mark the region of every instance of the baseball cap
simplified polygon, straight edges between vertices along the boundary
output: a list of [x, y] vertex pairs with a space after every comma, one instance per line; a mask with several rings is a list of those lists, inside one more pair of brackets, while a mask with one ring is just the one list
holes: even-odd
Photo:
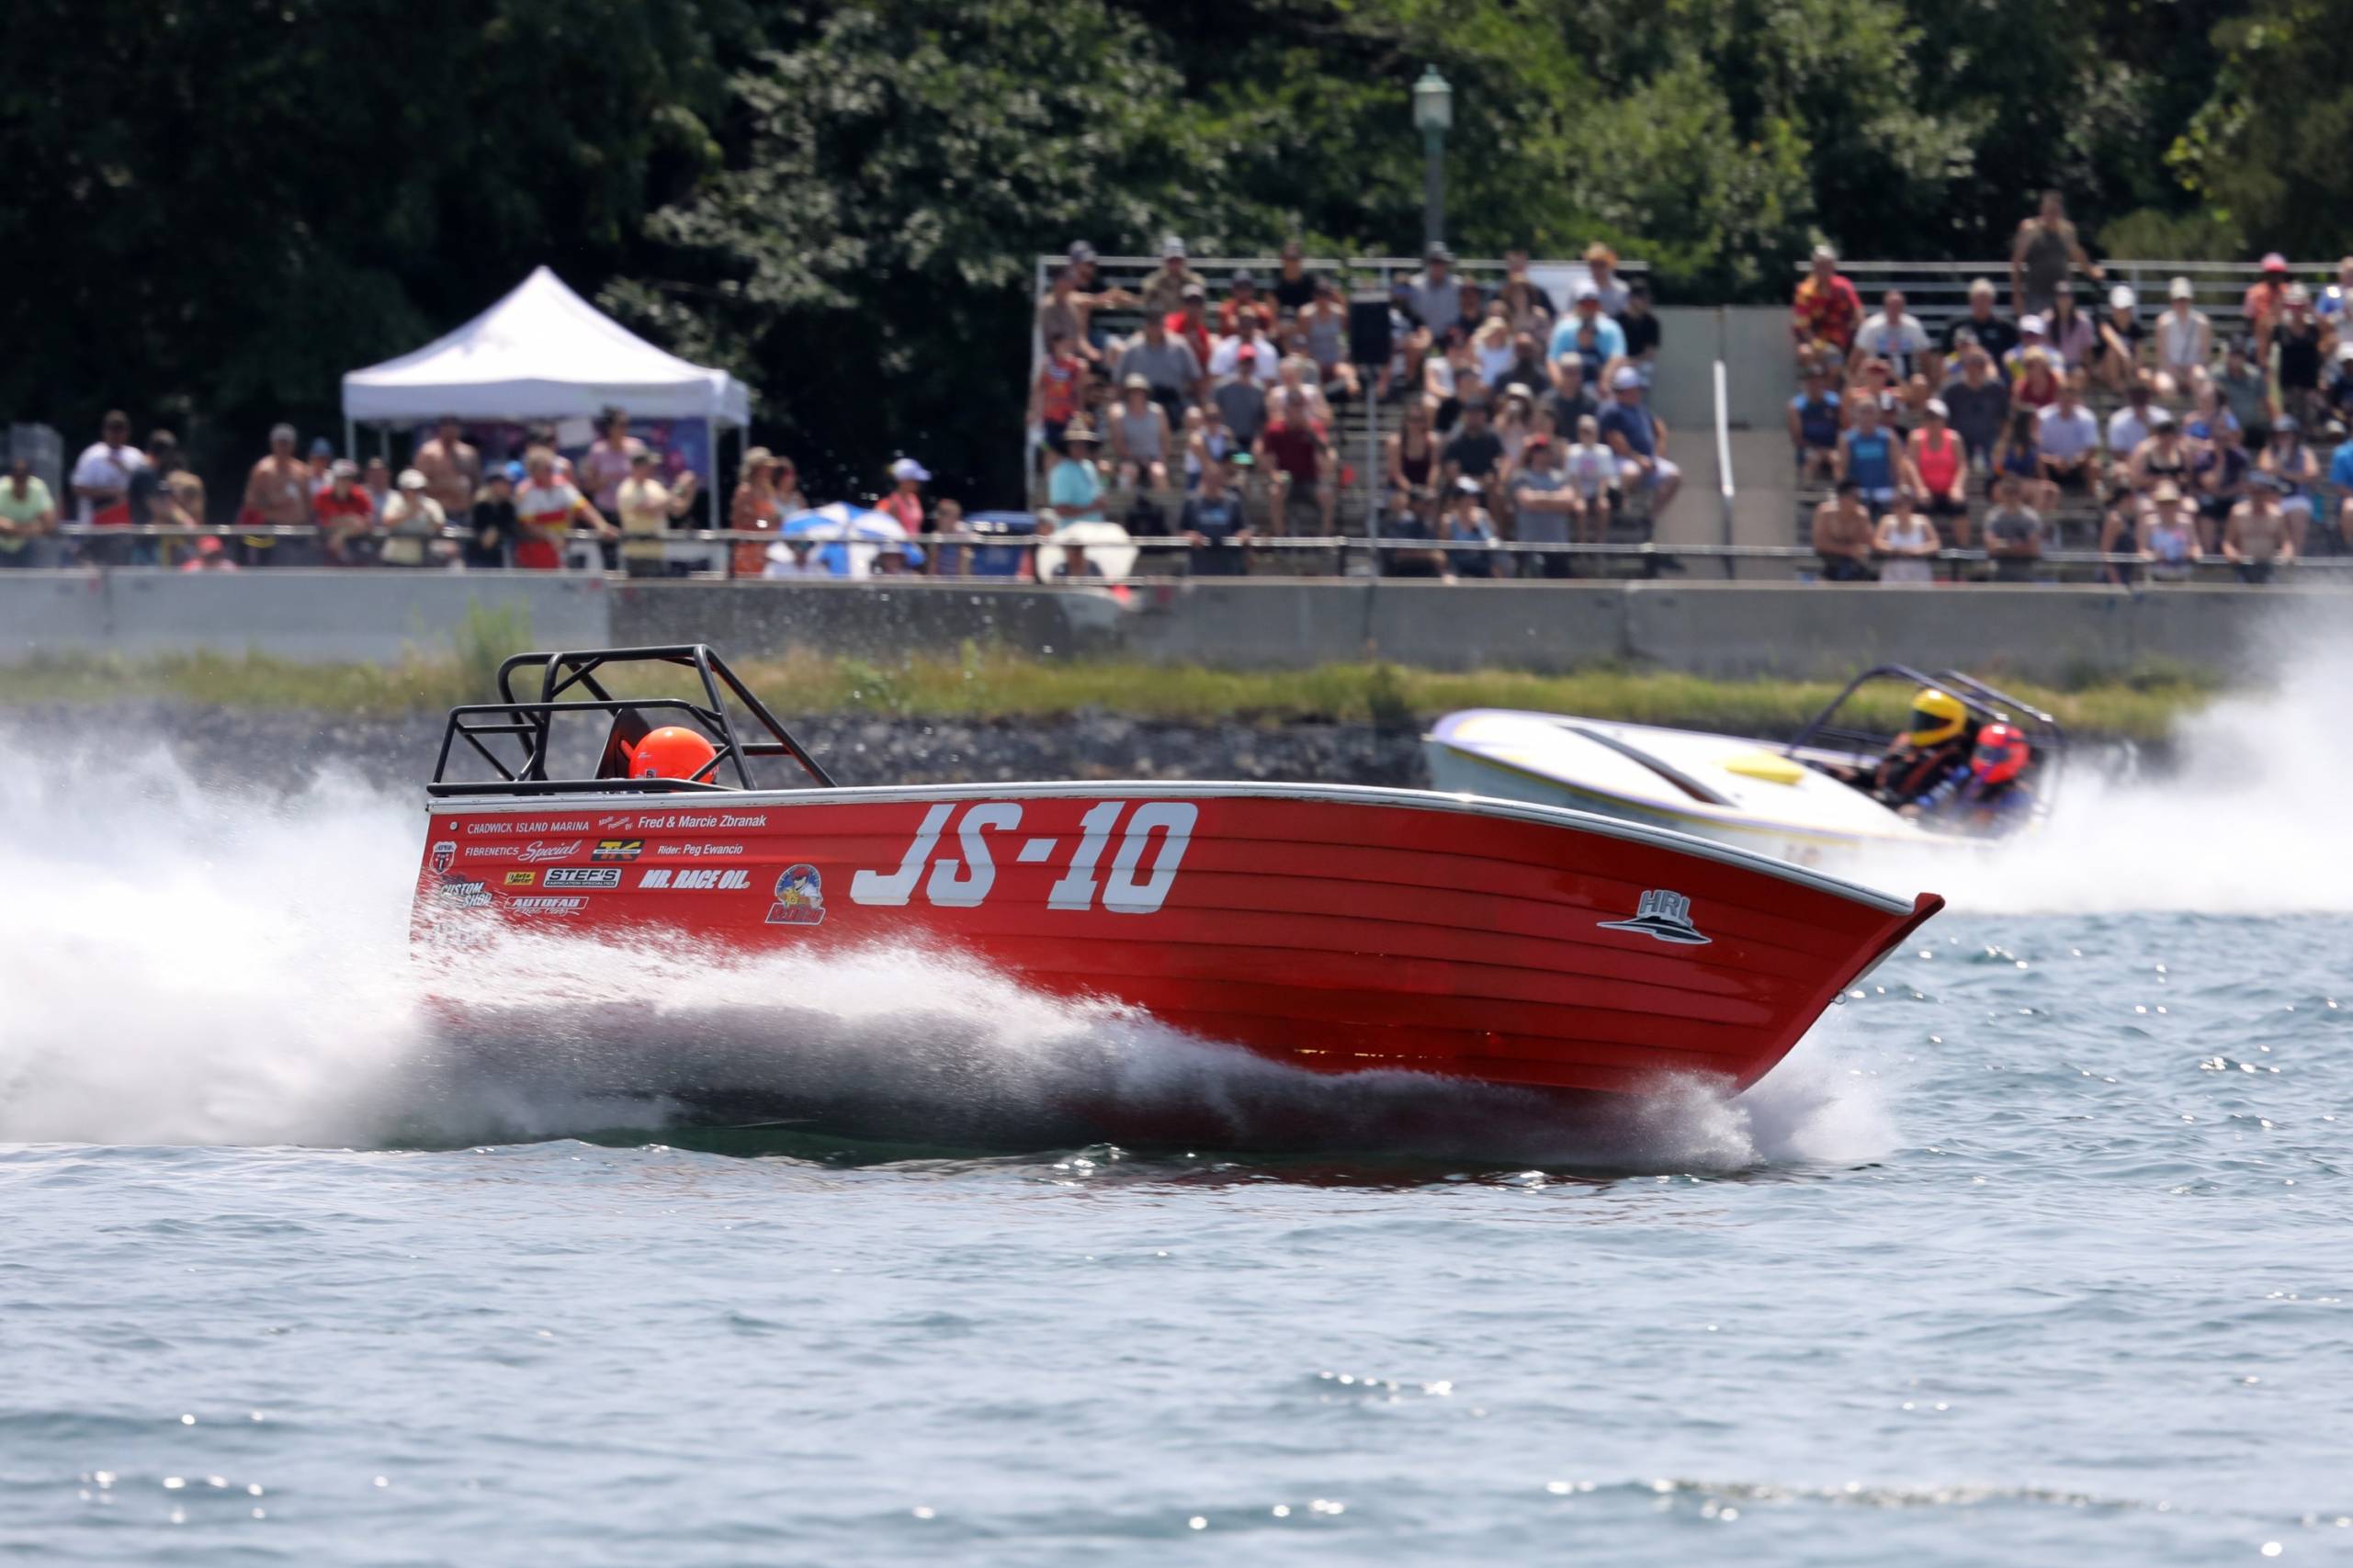
[[1248, 362], [1254, 361], [1256, 357], [1256, 351], [1254, 346], [1247, 344], [1242, 345], [1238, 349], [1236, 356], [1238, 362]]
[[526, 471], [524, 464], [519, 460], [510, 460], [503, 467], [492, 470], [492, 478], [503, 478], [512, 482], [520, 482], [526, 476]]
[[2265, 274], [2277, 273], [2286, 273], [2289, 269], [2289, 264], [2281, 254], [2275, 252], [2266, 254], [2260, 262], [2260, 268]]
[[1541, 434], [1528, 436], [1523, 446], [1523, 451], [1531, 451], [1548, 448], [1553, 445], [1551, 438]]
[[1630, 365], [1619, 368], [1612, 378], [1612, 388], [1616, 390], [1635, 389], [1641, 387], [1642, 379], [1638, 371]]
[[2309, 291], [2302, 283], [2291, 283], [2286, 290], [2284, 297], [2287, 303], [2292, 305], [2302, 305], [2310, 302]]
[[1827, 243], [1815, 245], [1812, 252], [1812, 259], [1816, 261], [1830, 261], [1835, 262], [1838, 258], [1835, 249]]
[[1448, 247], [1442, 243], [1434, 243], [1426, 247], [1425, 257], [1426, 262], [1439, 262], [1451, 264], [1454, 258]]
[[2018, 323], [2018, 329], [2021, 335], [2027, 334], [2042, 335], [2046, 333], [2046, 324], [2043, 317], [2039, 314], [2030, 313], [2020, 318]]
[[1188, 283], [1181, 289], [1181, 298], [1187, 299], [1206, 299], [1205, 288], [1198, 283]]
[[2127, 310], [2134, 308], [2137, 303], [2137, 295], [2130, 286], [2120, 284], [2110, 289], [2109, 299], [2111, 309]]
[[291, 443], [299, 439], [294, 425], [281, 423], [273, 426], [269, 434], [269, 438], [272, 444], [281, 441]]
[[334, 479], [356, 479], [361, 471], [358, 465], [350, 459], [336, 459], [331, 466], [330, 472]]
[[1150, 390], [1150, 385], [1148, 378], [1139, 373], [1131, 373], [1123, 379], [1122, 386], [1124, 390]]
[[314, 438], [309, 450], [312, 457], [332, 457], [334, 450], [332, 443], [324, 436]]
[[1580, 303], [1589, 300], [1599, 301], [1599, 288], [1588, 279], [1579, 281], [1574, 288], [1573, 296], [1575, 301]]
[[426, 486], [426, 479], [421, 471], [413, 468], [402, 469], [396, 479], [396, 487], [402, 490], [424, 490]]
[[1170, 235], [1163, 242], [1160, 253], [1163, 258], [1184, 257], [1187, 254], [1185, 240], [1178, 236]]
[[1516, 381], [1506, 386], [1504, 395], [1507, 400], [1514, 398], [1532, 402], [1533, 401], [1533, 390], [1527, 383]]
[[1483, 493], [1479, 480], [1467, 475], [1463, 475], [1455, 480], [1454, 488], [1457, 494], [1478, 495]]
[[2148, 426], [2152, 431], [2161, 431], [2176, 428], [2178, 423], [2175, 415], [2169, 411], [2160, 408], [2154, 411], [2147, 421]]
[[2283, 432], [2291, 434], [2300, 431], [2299, 423], [2294, 416], [2283, 413], [2272, 422], [2270, 428], [2274, 435]]
[[1080, 264], [1094, 261], [1097, 257], [1097, 252], [1090, 243], [1081, 240], [1073, 243], [1069, 249], [1068, 256], [1070, 263]]
[[2179, 502], [2182, 498], [2181, 492], [2174, 481], [2167, 479], [2159, 481], [2152, 492], [2152, 499], [2158, 502]]
[[1931, 397], [1924, 406], [1926, 412], [1940, 418], [1949, 418], [1949, 410], [1942, 400]]
[[932, 477], [927, 469], [917, 460], [908, 457], [901, 457], [891, 463], [888, 472], [894, 480], [913, 480], [917, 482], [928, 482]]
[[2176, 276], [2169, 285], [2169, 298], [2173, 299], [2189, 299], [2194, 298], [2194, 288], [2189, 279], [2186, 276]]
[[1234, 288], [1249, 287], [1255, 288], [1256, 280], [1254, 274], [1247, 267], [1236, 271], [1232, 276], [1231, 283]]

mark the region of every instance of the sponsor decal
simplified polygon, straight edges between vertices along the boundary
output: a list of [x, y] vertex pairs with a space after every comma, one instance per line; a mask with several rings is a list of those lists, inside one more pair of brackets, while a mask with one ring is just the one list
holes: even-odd
[[494, 901], [488, 887], [483, 882], [460, 879], [444, 879], [438, 889], [438, 897], [443, 903], [463, 908], [487, 908]]
[[605, 816], [597, 819], [596, 828], [599, 832], [609, 832], [626, 829], [630, 826], [631, 818], [625, 814]]
[[1670, 890], [1654, 889], [1642, 893], [1636, 915], [1626, 920], [1598, 922], [1601, 929], [1637, 932], [1674, 945], [1708, 945], [1712, 940], [1696, 930], [1690, 918], [1690, 898]]
[[512, 899], [510, 907], [516, 914], [537, 916], [567, 916], [576, 914], [586, 906], [587, 899], [577, 897], [555, 897], [535, 896]]
[[637, 860], [644, 852], [644, 840], [640, 839], [605, 839], [599, 840], [590, 858], [597, 862], [628, 862]]
[[652, 868], [644, 872], [638, 886], [642, 889], [735, 891], [746, 889], [751, 886], [749, 871], [739, 869], [686, 867], [674, 869]]
[[538, 874], [531, 871], [511, 871], [505, 874], [503, 881], [507, 887], [526, 887], [534, 886], [537, 879]]
[[549, 870], [544, 875], [544, 886], [549, 889], [617, 889], [620, 885], [621, 870], [617, 867], [559, 867]]
[[467, 822], [464, 830], [468, 836], [554, 834], [585, 832], [588, 829], [587, 819], [532, 819], [498, 818]]
[[469, 836], [479, 836], [510, 834], [515, 830], [514, 824], [504, 821], [469, 821], [465, 825], [464, 831]]
[[639, 831], [651, 830], [686, 831], [717, 829], [725, 830], [764, 827], [768, 821], [764, 813], [671, 813], [639, 816], [635, 822]]
[[431, 849], [430, 863], [433, 870], [438, 874], [447, 874], [454, 863], [457, 852], [456, 842], [449, 840], [434, 842]]
[[727, 843], [718, 844], [695, 842], [691, 843], [656, 843], [650, 852], [655, 858], [739, 858], [745, 852], [742, 843]]
[[765, 924], [820, 925], [825, 917], [820, 874], [810, 863], [797, 863], [781, 872], [775, 885], [775, 899], [765, 916]]
[[586, 848], [585, 840], [554, 841], [535, 840], [524, 845], [503, 844], [468, 847], [463, 852], [465, 858], [516, 860], [526, 863], [544, 863], [574, 858]]

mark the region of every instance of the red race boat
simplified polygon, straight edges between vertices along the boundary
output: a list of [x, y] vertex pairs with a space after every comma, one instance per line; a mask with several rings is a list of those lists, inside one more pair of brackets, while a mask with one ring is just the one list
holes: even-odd
[[[436, 773], [414, 918], [421, 941], [484, 920], [610, 940], [674, 932], [708, 950], [913, 945], [970, 956], [1040, 992], [1120, 1000], [1188, 1032], [1319, 1073], [1399, 1069], [1551, 1090], [1632, 1092], [1667, 1074], [1701, 1074], [1747, 1088], [1776, 1065], [1830, 1002], [1942, 905], [1934, 894], [1907, 901], [1719, 843], [1558, 808], [1455, 795], [1337, 785], [1142, 783], [843, 787], [707, 647], [518, 655], [499, 671], [500, 701], [452, 710]], [[549, 776], [560, 734], [585, 717], [603, 727], [603, 751], [585, 777]], [[613, 666], [657, 666], [684, 695], [616, 695], [605, 682]], [[769, 758], [798, 764], [808, 785], [762, 789], [752, 768]]]

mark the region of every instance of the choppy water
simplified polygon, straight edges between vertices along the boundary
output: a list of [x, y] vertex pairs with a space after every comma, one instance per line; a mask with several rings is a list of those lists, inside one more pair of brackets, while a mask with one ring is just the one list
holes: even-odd
[[[1527, 1562], [1860, 1563], [2353, 1562], [2353, 894], [2341, 886], [2353, 819], [2320, 777], [2253, 766], [2245, 737], [2295, 733], [2294, 694], [2207, 720], [2166, 789], [2087, 795], [2031, 853], [1946, 874], [1963, 904], [1828, 1018], [1795, 1057], [1743, 1100], [1672, 1088], [1612, 1123], [1565, 1127], [1500, 1100], [1476, 1147], [1397, 1146], [1384, 1119], [1419, 1089], [1307, 1087], [1112, 1013], [1047, 1004], [914, 954], [703, 980], [691, 1005], [790, 998], [783, 1018], [850, 1100], [962, 1143], [897, 1146], [799, 1129], [697, 1140], [662, 1130], [660, 1108], [612, 1097], [631, 1065], [612, 1028], [560, 1028], [539, 1073], [455, 1055], [414, 1006], [398, 952], [418, 829], [409, 802], [349, 786], [281, 803], [224, 801], [149, 761], [0, 781], [15, 836], [0, 862], [0, 1554], [43, 1563]], [[1359, 1145], [1278, 1156], [1015, 1143], [1056, 1134], [1043, 1109], [1077, 1076], [1145, 1109], [1205, 1108], [1247, 1136], [1285, 1124], [1305, 1095], [1346, 1094]], [[535, 953], [558, 977], [528, 1007], [595, 1000], [596, 970]], [[698, 1018], [635, 998], [648, 1040]]]

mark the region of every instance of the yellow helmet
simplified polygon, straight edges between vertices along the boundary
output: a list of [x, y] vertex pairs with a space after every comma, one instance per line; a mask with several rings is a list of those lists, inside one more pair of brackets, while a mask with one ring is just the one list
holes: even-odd
[[1961, 737], [1967, 721], [1967, 709], [1958, 699], [1940, 689], [1925, 686], [1914, 697], [1906, 729], [1898, 739], [1909, 747], [1923, 749], [1943, 744]]

